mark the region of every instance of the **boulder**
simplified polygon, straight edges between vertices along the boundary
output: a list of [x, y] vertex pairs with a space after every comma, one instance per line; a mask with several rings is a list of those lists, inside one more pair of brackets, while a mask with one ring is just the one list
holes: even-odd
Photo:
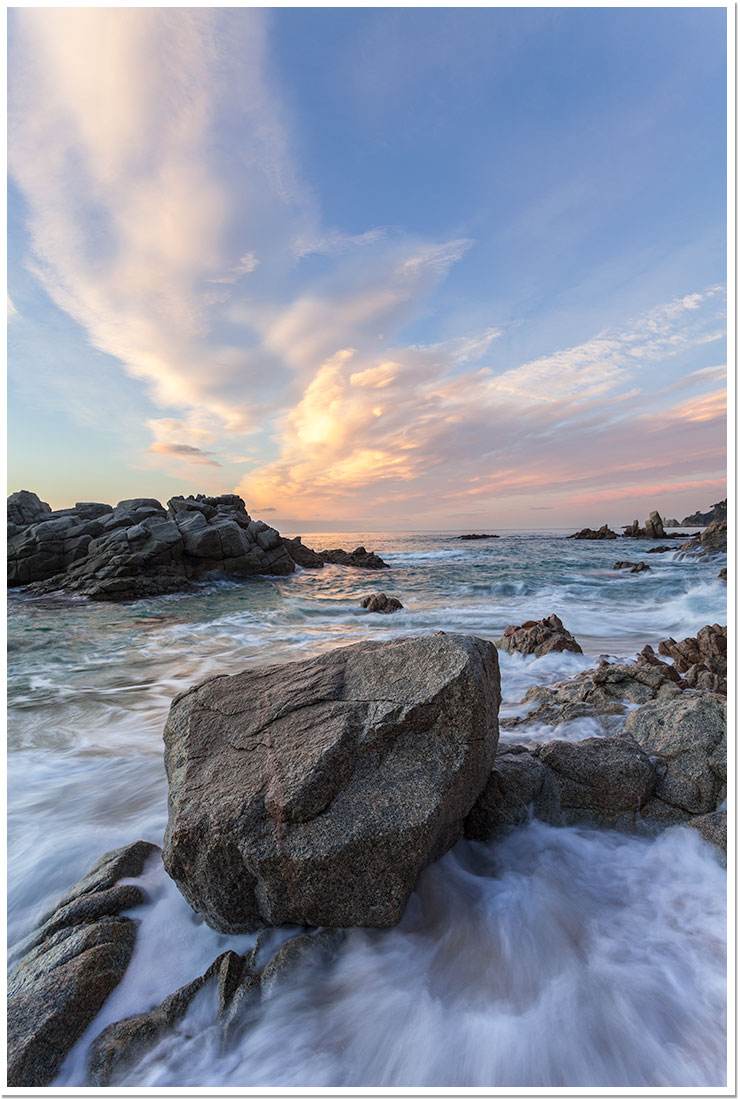
[[559, 824], [562, 819], [558, 789], [553, 773], [534, 755], [522, 746], [508, 746], [496, 756], [493, 771], [465, 821], [465, 835], [470, 839], [487, 842], [495, 836], [523, 824], [532, 816], [552, 824]]
[[680, 550], [689, 553], [697, 553], [703, 557], [719, 553], [727, 553], [727, 520], [716, 520], [709, 524], [703, 531], [681, 545]]
[[499, 538], [500, 536], [496, 534], [476, 533], [470, 533], [468, 534], [464, 534], [457, 536], [457, 539], [462, 540], [467, 540], [469, 541]]
[[665, 537], [664, 525], [662, 519], [657, 511], [652, 511], [645, 523], [645, 538], [659, 539]]
[[40, 500], [36, 494], [27, 490], [21, 490], [10, 495], [7, 500], [7, 523], [19, 528], [23, 528], [32, 524], [45, 514], [50, 514], [52, 510], [49, 504]]
[[650, 571], [651, 567], [642, 561], [638, 562], [626, 561], [618, 561], [613, 566], [613, 570], [621, 570], [628, 569], [632, 573], [640, 573], [646, 571]]
[[713, 844], [720, 854], [720, 861], [726, 867], [727, 835], [727, 816], [726, 809], [695, 817], [689, 824], [698, 831], [709, 843]]
[[589, 528], [585, 528], [574, 534], [567, 536], [567, 538], [573, 539], [596, 540], [615, 539], [619, 536], [609, 528], [607, 524], [596, 530]]
[[653, 554], [671, 552], [676, 548], [669, 546], [659, 546], [651, 548], [646, 551], [649, 554]]
[[582, 653], [582, 649], [573, 636], [565, 627], [557, 615], [553, 614], [546, 618], [536, 621], [530, 620], [518, 626], [510, 625], [505, 628], [504, 635], [494, 641], [497, 647], [508, 652], [519, 652], [525, 654], [533, 654], [538, 657], [548, 653], [566, 651]]
[[165, 867], [193, 908], [220, 932], [235, 933], [291, 922], [307, 925], [389, 927], [399, 921], [420, 870], [447, 850], [460, 834], [462, 823], [490, 774], [498, 738], [499, 676], [495, 647], [482, 639], [441, 633], [431, 636], [352, 645], [307, 661], [248, 670], [235, 676], [215, 677], [175, 698], [165, 729], [165, 763], [169, 784], [169, 813], [164, 852]]
[[717, 579], [727, 582], [727, 568], [725, 567], [721, 569]]
[[361, 546], [350, 552], [340, 549], [318, 551], [320, 557], [325, 563], [371, 569], [390, 568], [376, 553], [366, 551], [365, 547]]
[[696, 637], [689, 637], [678, 643], [672, 638], [660, 642], [658, 648], [659, 653], [672, 659], [674, 668], [683, 675], [686, 684], [690, 687], [714, 692], [722, 696], [727, 696], [727, 627], [714, 624], [701, 628]]
[[388, 614], [404, 608], [403, 605], [396, 597], [389, 597], [384, 593], [376, 593], [364, 598], [361, 602], [361, 606], [370, 612]]
[[713, 813], [726, 796], [726, 707], [713, 694], [688, 692], [681, 697], [671, 700], [658, 700], [646, 704], [628, 715], [624, 729], [652, 758], [657, 774], [655, 794], [662, 801], [693, 814]]
[[664, 528], [668, 529], [671, 528], [677, 528], [681, 525], [678, 520], [674, 518], [670, 518], [663, 521]]
[[85, 877], [62, 898], [40, 926], [21, 947], [22, 958], [8, 980], [8, 1084], [12, 1087], [36, 1088], [50, 1084], [69, 1050], [86, 1029], [124, 974], [133, 953], [138, 922], [120, 914], [146, 900], [143, 891], [135, 885], [117, 886], [119, 878], [139, 876], [148, 857], [160, 849], [142, 841], [105, 855]]
[[553, 771], [565, 824], [590, 824], [603, 827], [615, 826], [634, 817], [652, 794], [656, 781], [655, 771], [646, 753], [629, 737], [615, 736], [589, 738], [575, 742], [555, 740], [543, 745], [539, 751], [539, 761]]
[[316, 569], [323, 568], [325, 563], [322, 557], [314, 551], [303, 545], [300, 535], [291, 539], [283, 537], [282, 542], [288, 553], [295, 564], [303, 568]]

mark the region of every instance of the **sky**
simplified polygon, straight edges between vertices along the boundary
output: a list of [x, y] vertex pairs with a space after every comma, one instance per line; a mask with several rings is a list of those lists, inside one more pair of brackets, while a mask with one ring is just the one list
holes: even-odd
[[290, 531], [537, 528], [629, 523], [653, 510], [677, 519], [726, 496], [726, 12], [724, 8], [17, 8], [8, 13], [8, 492], [29, 488], [58, 509], [80, 501], [238, 491], [252, 515]]

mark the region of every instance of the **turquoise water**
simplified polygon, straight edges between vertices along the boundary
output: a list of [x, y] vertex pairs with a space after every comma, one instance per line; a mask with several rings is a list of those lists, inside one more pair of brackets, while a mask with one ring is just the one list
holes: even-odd
[[[726, 623], [726, 586], [716, 578], [723, 560], [680, 559], [678, 552], [647, 556], [645, 542], [571, 542], [555, 531], [524, 534], [502, 531], [499, 539], [463, 543], [449, 533], [314, 533], [304, 540], [316, 548], [363, 545], [381, 554], [392, 569], [374, 572], [332, 566], [292, 576], [208, 584], [196, 593], [117, 605], [10, 594], [8, 637], [9, 940], [17, 944], [38, 917], [104, 850], [142, 838], [160, 843], [167, 817], [161, 736], [170, 700], [178, 691], [212, 674], [235, 672], [249, 664], [285, 662], [358, 640], [445, 630], [497, 638], [508, 624], [557, 613], [580, 643], [585, 655], [553, 654], [541, 659], [500, 654], [504, 713], [512, 713], [531, 684], [553, 682], [592, 665], [601, 652], [632, 659], [643, 644], [691, 635], [708, 622]], [[346, 983], [329, 997], [322, 1027], [329, 1028], [335, 1011], [386, 1015], [404, 1041], [383, 1066], [349, 1038], [339, 1054], [312, 1032], [312, 1055], [300, 1044], [280, 1072], [269, 1051], [296, 1023], [299, 1002], [271, 1005], [251, 1054], [241, 1049], [224, 1061], [208, 1048], [208, 1020], [198, 1049], [164, 1049], [132, 1084], [456, 1085], [473, 1084], [723, 1084], [721, 1028], [724, 876], [708, 846], [682, 829], [657, 842], [537, 825], [518, 832], [497, 857], [462, 842], [426, 875], [435, 884], [427, 915], [441, 944], [454, 937], [461, 866], [473, 860], [477, 916], [468, 933], [482, 955], [505, 950], [497, 938], [508, 890], [526, 924], [515, 946], [520, 965], [509, 959], [506, 980], [514, 998], [483, 996], [476, 1011], [454, 1015], [454, 1005], [466, 991], [456, 983], [453, 955], [443, 964], [425, 1038], [393, 1014], [414, 1012], [393, 984], [391, 967], [366, 1001]], [[638, 962], [647, 989], [658, 983], [665, 1001], [643, 1040], [657, 1050], [668, 1033], [666, 1019], [682, 1020], [684, 989], [703, 990], [694, 1026], [706, 1037], [701, 1057], [670, 1038], [675, 1053], [653, 1061], [630, 1051], [628, 1019], [640, 1009], [635, 972], [620, 990], [622, 1040], [603, 1050], [590, 1027], [586, 1050], [557, 1064], [556, 1009], [548, 968], [540, 975], [537, 1012], [522, 1024], [531, 1046], [536, 1033], [552, 1034], [529, 1061], [513, 1030], [520, 981], [531, 986], [547, 932], [547, 905], [569, 925], [567, 877], [582, 876], [595, 954], [578, 960], [558, 942], [561, 991], [577, 1024], [581, 1004], [609, 982], [593, 959], [602, 959], [608, 927], [626, 952], [630, 919], [648, 935], [636, 891], [614, 897], [604, 872], [605, 851], [613, 852], [625, 879], [647, 883], [660, 845], [670, 849], [671, 873], [655, 889], [654, 926]], [[226, 939], [199, 925], [165, 876], [152, 872], [152, 896], [131, 970], [93, 1027], [95, 1034], [106, 1023], [105, 1012], [140, 1012], [206, 967]], [[427, 932], [355, 937], [342, 964], [361, 973], [395, 951], [405, 952], [409, 983], [428, 983], [437, 963]], [[685, 892], [705, 915], [701, 945], [669, 915]], [[359, 608], [361, 597], [380, 589], [403, 600], [404, 610], [391, 616], [371, 615]], [[154, 979], [144, 958], [165, 932], [180, 948]], [[83, 1084], [85, 1048], [91, 1034], [73, 1052], [58, 1083]], [[638, 576], [611, 570], [617, 559], [646, 560], [653, 571]], [[545, 729], [541, 737], [590, 735], [599, 731], [574, 724], [570, 731]], [[473, 1055], [485, 1034], [495, 1047], [495, 1056]], [[437, 1055], [424, 1053], [432, 1035]]]

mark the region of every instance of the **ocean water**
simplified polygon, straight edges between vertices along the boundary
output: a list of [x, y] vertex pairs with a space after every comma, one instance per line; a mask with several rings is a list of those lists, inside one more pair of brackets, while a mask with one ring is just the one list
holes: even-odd
[[[712, 850], [693, 830], [672, 829], [654, 840], [532, 823], [491, 846], [464, 841], [422, 874], [401, 926], [388, 932], [351, 931], [334, 964], [274, 996], [222, 1051], [208, 997], [198, 1001], [182, 1026], [130, 1072], [131, 1086], [267, 1086], [711, 1087], [725, 1084], [725, 875]], [[360, 533], [305, 536], [311, 547], [363, 545], [380, 553], [393, 568], [376, 573], [333, 566], [282, 577], [207, 584], [196, 593], [116, 605], [10, 593], [8, 635], [8, 928], [10, 957], [39, 917], [105, 851], [140, 838], [161, 843], [167, 812], [161, 735], [172, 696], [209, 675], [236, 672], [249, 665], [291, 661], [356, 641], [446, 630], [496, 638], [506, 625], [557, 613], [585, 651], [537, 658], [500, 653], [504, 715], [518, 713], [527, 688], [571, 676], [606, 654], [632, 660], [643, 644], [692, 635], [705, 623], [726, 622], [726, 586], [716, 578], [723, 560], [682, 559], [677, 551], [647, 556], [644, 542], [568, 542], [564, 532], [500, 533], [500, 539], [464, 543], [449, 533]], [[198, 975], [227, 947], [243, 952], [255, 938], [220, 936], [196, 918], [155, 860], [147, 870], [148, 904], [132, 913], [142, 920], [135, 957], [125, 977], [66, 1061], [55, 1085], [82, 1086], [88, 1044], [109, 1021], [151, 1008], [174, 989]], [[379, 589], [402, 599], [404, 610], [391, 616], [371, 615], [359, 608], [361, 597]], [[585, 720], [533, 731], [537, 739], [595, 736], [605, 730]], [[652, 572], [636, 576], [611, 570], [617, 559], [647, 560]]]

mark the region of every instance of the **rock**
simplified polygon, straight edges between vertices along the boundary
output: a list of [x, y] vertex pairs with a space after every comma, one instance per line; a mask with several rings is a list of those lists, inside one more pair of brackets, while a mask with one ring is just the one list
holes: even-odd
[[21, 490], [10, 495], [7, 500], [7, 519], [8, 523], [20, 528], [28, 527], [45, 514], [50, 514], [52, 510], [48, 503], [44, 502], [34, 493], [27, 490]]
[[653, 760], [657, 776], [655, 795], [663, 801], [695, 815], [713, 812], [726, 796], [726, 707], [713, 695], [692, 693], [673, 700], [658, 700], [646, 704], [628, 715], [624, 728]]
[[647, 554], [652, 554], [670, 552], [675, 548], [668, 546], [660, 546], [658, 547], [651, 548], [647, 550]]
[[726, 853], [727, 849], [727, 812], [723, 810], [696, 817], [690, 822], [690, 826], [698, 830], [705, 839], [715, 846], [720, 854], [720, 859], [723, 866], [727, 865]]
[[283, 537], [282, 542], [288, 553], [296, 565], [306, 568], [312, 569], [317, 568], [323, 568], [325, 563], [322, 557], [314, 551], [303, 545], [300, 535], [291, 539]]
[[457, 539], [462, 540], [476, 540], [498, 538], [501, 537], [496, 534], [474, 533], [470, 533], [457, 536]]
[[672, 518], [670, 519], [666, 519], [662, 522], [665, 528], [676, 528], [682, 526], [676, 518]]
[[722, 696], [727, 696], [727, 627], [714, 624], [703, 627], [694, 638], [687, 638], [680, 642], [670, 638], [659, 643], [658, 649], [659, 653], [672, 659], [676, 670], [684, 676], [686, 684], [690, 687], [714, 692]]
[[350, 552], [340, 549], [318, 551], [321, 559], [326, 563], [372, 569], [391, 568], [379, 556], [372, 552], [369, 552], [361, 546]]
[[697, 512], [685, 518], [681, 525], [690, 527], [695, 526], [705, 526], [717, 521], [722, 521], [727, 519], [727, 498], [726, 500], [713, 504], [709, 511], [705, 513]]
[[582, 649], [573, 636], [564, 627], [562, 622], [557, 615], [553, 614], [546, 618], [538, 621], [530, 620], [518, 626], [510, 625], [505, 628], [504, 635], [494, 641], [497, 647], [508, 652], [519, 652], [525, 654], [533, 654], [538, 657], [548, 653], [568, 651], [582, 654]]
[[714, 554], [727, 552], [727, 524], [726, 520], [711, 522], [703, 531], [681, 545], [680, 550], [691, 553], [699, 553], [702, 557]]
[[159, 850], [155, 845], [140, 842], [107, 854], [71, 891], [64, 895], [42, 925], [21, 947], [23, 954], [8, 983], [8, 1084], [12, 1087], [34, 1088], [50, 1084], [69, 1050], [87, 1027], [124, 974], [133, 953], [138, 922], [119, 914], [145, 900], [144, 892], [135, 885], [117, 886], [118, 878], [138, 876], [148, 856]]
[[640, 573], [646, 571], [650, 571], [651, 567], [642, 561], [638, 562], [626, 561], [618, 561], [613, 565], [613, 570], [618, 570], [629, 569], [631, 573]]
[[484, 788], [465, 821], [465, 835], [470, 839], [487, 842], [496, 835], [525, 823], [532, 816], [552, 824], [559, 824], [562, 820], [558, 790], [552, 772], [536, 757], [520, 746], [514, 746], [496, 755], [494, 767]]
[[495, 647], [482, 639], [441, 633], [431, 636], [353, 645], [302, 662], [248, 670], [236, 676], [215, 677], [175, 698], [165, 729], [165, 762], [169, 783], [169, 816], [165, 842], [165, 867], [191, 905], [217, 930], [232, 933], [291, 922], [307, 925], [389, 927], [400, 920], [420, 869], [449, 849], [490, 773], [498, 739], [499, 674]]
[[645, 538], [659, 539], [665, 537], [664, 525], [662, 519], [657, 511], [652, 511], [648, 519], [645, 524]]
[[727, 580], [727, 569], [725, 566], [720, 572], [717, 579], [718, 579], [722, 580], [726, 582]]
[[588, 738], [575, 742], [555, 740], [543, 745], [539, 751], [539, 760], [554, 773], [565, 824], [591, 824], [602, 827], [610, 827], [631, 822], [652, 793], [656, 782], [656, 775], [648, 757], [636, 743], [626, 736]]
[[617, 539], [617, 534], [609, 528], [605, 523], [600, 529], [594, 530], [590, 528], [583, 528], [580, 532], [567, 536], [567, 538], [574, 539], [596, 540], [613, 539]]
[[361, 602], [361, 606], [371, 612], [387, 614], [402, 609], [403, 605], [396, 597], [389, 597], [384, 593], [376, 593], [364, 598]]

